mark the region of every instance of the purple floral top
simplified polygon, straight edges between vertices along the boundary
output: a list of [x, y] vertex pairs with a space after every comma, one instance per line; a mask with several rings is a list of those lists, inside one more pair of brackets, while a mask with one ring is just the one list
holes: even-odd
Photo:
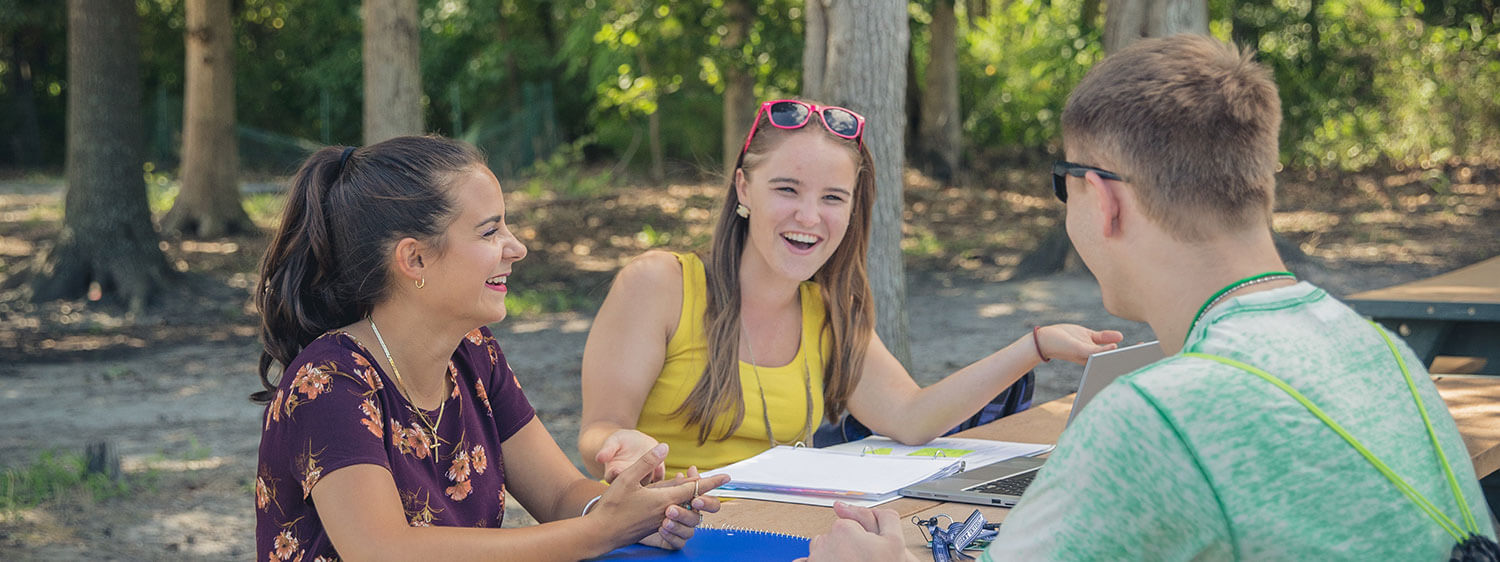
[[[280, 379], [278, 391], [266, 410], [256, 482], [257, 548], [259, 560], [337, 560], [309, 493], [321, 477], [346, 466], [373, 463], [391, 471], [410, 526], [499, 527], [503, 518], [505, 477], [500, 445], [535, 416], [491, 331], [482, 327], [467, 334], [451, 357], [448, 373], [455, 387], [441, 411], [424, 411], [424, 421], [377, 364], [372, 353], [347, 333], [331, 331], [315, 340], [299, 354]], [[437, 425], [436, 436], [428, 429], [427, 420]]]

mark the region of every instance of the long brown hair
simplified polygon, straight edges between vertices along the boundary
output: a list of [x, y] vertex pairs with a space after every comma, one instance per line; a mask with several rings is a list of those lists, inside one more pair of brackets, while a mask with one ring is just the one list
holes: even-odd
[[391, 278], [383, 260], [391, 245], [406, 236], [426, 240], [441, 248], [441, 235], [457, 214], [446, 187], [457, 173], [486, 163], [479, 151], [467, 143], [435, 136], [398, 137], [367, 147], [327, 147], [312, 154], [295, 174], [279, 225], [261, 263], [255, 301], [263, 319], [259, 330], [263, 345], [258, 372], [264, 389], [251, 395], [253, 401], [263, 403], [271, 401], [277, 388], [268, 375], [273, 361], [286, 367], [303, 348], [324, 332], [361, 320], [389, 293]]
[[[786, 130], [772, 126], [765, 114], [755, 126], [755, 135], [746, 151], [741, 168], [747, 176], [792, 134], [822, 134], [858, 155], [858, 165], [849, 226], [840, 245], [811, 279], [819, 285], [825, 309], [824, 331], [831, 340], [832, 353], [824, 358], [823, 373], [825, 414], [830, 421], [837, 421], [860, 378], [865, 354], [874, 326], [874, 304], [867, 278], [867, 252], [872, 208], [876, 192], [872, 158], [863, 143], [834, 136], [820, 123], [810, 122], [800, 129]], [[749, 222], [734, 212], [740, 203], [731, 174], [726, 197], [715, 228], [711, 253], [706, 261], [707, 277], [707, 303], [704, 315], [708, 360], [703, 376], [674, 414], [687, 413], [687, 425], [698, 425], [700, 446], [712, 438], [721, 441], [733, 434], [743, 421], [745, 411], [738, 366], [738, 346], [741, 336], [740, 264]], [[717, 438], [715, 425], [721, 415], [733, 410], [734, 418]], [[808, 119], [822, 119], [816, 114]]]

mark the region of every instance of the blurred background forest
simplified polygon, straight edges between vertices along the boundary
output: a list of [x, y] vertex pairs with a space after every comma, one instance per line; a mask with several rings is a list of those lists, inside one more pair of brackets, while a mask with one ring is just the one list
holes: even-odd
[[[548, 177], [537, 189], [588, 190], [588, 182], [614, 178], [576, 176], [579, 163], [647, 175], [656, 170], [687, 177], [718, 171], [726, 69], [746, 69], [753, 75], [756, 100], [796, 94], [802, 77], [803, 1], [748, 2], [751, 24], [744, 40], [729, 41], [732, 1], [546, 0], [421, 0], [420, 9], [422, 111], [429, 130], [475, 142], [486, 150], [501, 178]], [[1287, 166], [1359, 169], [1375, 165], [1429, 166], [1455, 157], [1500, 158], [1500, 24], [1495, 0], [1211, 0], [1208, 4], [1211, 33], [1255, 48], [1276, 73], [1285, 112], [1282, 145]], [[309, 149], [327, 144], [361, 144], [360, 5], [318, 0], [236, 0], [232, 3], [238, 131], [242, 169], [265, 175], [285, 175]], [[1008, 0], [983, 3], [959, 2], [956, 42], [965, 165], [990, 168], [1057, 151], [1059, 113], [1070, 88], [1103, 53], [1101, 0]], [[0, 23], [0, 169], [59, 171], [65, 158], [66, 9], [62, 2], [4, 0]], [[147, 170], [171, 176], [179, 161], [182, 141], [185, 7], [183, 0], [139, 0]], [[933, 0], [910, 1], [909, 112], [914, 111], [931, 50]], [[907, 142], [910, 154], [920, 153], [920, 142]], [[921, 119], [911, 114], [913, 133]]]

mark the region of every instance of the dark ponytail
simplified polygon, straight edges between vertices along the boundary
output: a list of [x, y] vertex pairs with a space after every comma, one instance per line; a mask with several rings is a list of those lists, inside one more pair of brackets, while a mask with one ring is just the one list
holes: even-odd
[[362, 148], [327, 147], [312, 154], [294, 176], [281, 221], [261, 263], [255, 301], [262, 317], [260, 335], [264, 346], [257, 369], [264, 389], [251, 395], [252, 400], [263, 404], [273, 399], [276, 388], [269, 375], [273, 361], [285, 367], [319, 335], [363, 318], [388, 294], [390, 280], [385, 261], [392, 244], [407, 236], [442, 246], [441, 236], [457, 213], [445, 189], [456, 174], [486, 163], [482, 155], [470, 144], [435, 136], [399, 137]]

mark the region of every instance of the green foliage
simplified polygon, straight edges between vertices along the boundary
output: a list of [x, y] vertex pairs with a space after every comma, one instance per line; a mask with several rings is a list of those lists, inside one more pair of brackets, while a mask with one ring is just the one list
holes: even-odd
[[[1424, 166], [1456, 156], [1500, 158], [1500, 104], [1493, 92], [1500, 91], [1500, 9], [1486, 0], [1463, 0], [1430, 2], [1378, 0], [1211, 0], [1211, 33], [1258, 50], [1258, 59], [1273, 69], [1283, 100], [1283, 162], [1296, 166], [1359, 168], [1382, 162]], [[1101, 21], [1082, 21], [1084, 0], [1020, 0], [992, 5], [992, 12], [962, 32], [959, 48], [965, 143], [978, 153], [997, 148], [1023, 152], [1053, 146], [1059, 138], [1058, 118], [1069, 91], [1102, 53]], [[926, 12], [913, 8], [914, 21], [922, 22]]]
[[1214, 13], [1225, 15], [1214, 26], [1238, 42], [1258, 49], [1259, 59], [1273, 68], [1282, 96], [1285, 119], [1282, 140], [1284, 160], [1296, 165], [1358, 168], [1382, 162], [1423, 166], [1458, 155], [1493, 158], [1500, 154], [1500, 143], [1492, 132], [1500, 128], [1500, 106], [1493, 92], [1500, 91], [1500, 8], [1483, 2], [1394, 2], [1379, 0], [1259, 0], [1248, 2], [1214, 1]]
[[285, 204], [285, 193], [249, 193], [242, 195], [242, 203], [247, 213], [254, 223], [263, 227], [273, 225], [279, 220]]
[[904, 255], [922, 257], [941, 256], [946, 250], [943, 241], [930, 231], [926, 230], [922, 230], [917, 232], [915, 237], [902, 248]]
[[670, 243], [673, 237], [673, 233], [669, 231], [658, 231], [652, 224], [645, 224], [639, 232], [635, 236], [637, 240], [648, 248], [655, 248], [664, 246]]
[[79, 454], [60, 454], [50, 450], [42, 452], [39, 458], [29, 466], [0, 470], [0, 514], [32, 507], [42, 502], [76, 493], [86, 495], [94, 500], [99, 500], [123, 496], [131, 490], [125, 482], [113, 482], [106, 475], [86, 472], [86, 460]]
[[746, 69], [756, 77], [757, 95], [763, 97], [796, 92], [800, 83], [802, 32], [800, 1], [782, 0], [749, 3], [756, 15], [746, 42], [738, 49], [724, 49], [729, 23], [722, 0], [680, 2], [629, 0], [589, 0], [567, 13], [572, 23], [562, 43], [561, 59], [564, 75], [592, 85], [594, 102], [587, 112], [600, 148], [619, 157], [641, 153], [629, 148], [640, 143], [648, 115], [660, 113], [664, 153], [692, 162], [700, 170], [716, 169], [721, 139], [723, 76], [728, 67]]
[[169, 173], [158, 168], [155, 162], [146, 162], [143, 166], [143, 176], [147, 190], [148, 206], [154, 215], [163, 215], [172, 208], [179, 193], [181, 184]]
[[536, 316], [540, 314], [549, 313], [590, 309], [599, 305], [588, 298], [566, 290], [517, 290], [507, 295], [506, 300], [507, 315], [511, 318], [523, 318]]
[[592, 144], [592, 137], [585, 137], [580, 140], [562, 147], [543, 160], [536, 162], [527, 175], [524, 191], [533, 196], [551, 193], [564, 198], [578, 199], [595, 196], [605, 193], [611, 186], [611, 175], [606, 173], [591, 173], [584, 168], [583, 147]]
[[66, 15], [61, 2], [18, 2], [8, 0], [0, 3], [0, 72], [0, 107], [6, 108], [0, 115], [0, 156], [0, 166], [56, 166], [62, 163], [65, 140], [65, 127], [57, 126], [64, 122], [66, 99], [63, 94], [66, 84]]
[[1093, 63], [1102, 57], [1102, 39], [1096, 27], [1081, 21], [1083, 0], [1017, 0], [994, 6], [988, 17], [976, 20], [974, 27], [961, 32], [959, 55], [961, 107], [965, 108], [964, 132], [966, 145], [973, 147], [1013, 147], [1023, 150], [1035, 150], [1056, 142], [1060, 139], [1059, 119], [1067, 94]]
[[[567, 150], [564, 161], [629, 171], [648, 162], [648, 116], [658, 117], [662, 150], [676, 169], [717, 170], [725, 74], [733, 67], [753, 73], [761, 100], [799, 92], [804, 28], [803, 0], [748, 1], [754, 16], [749, 36], [737, 47], [726, 46], [731, 24], [724, 0], [418, 0], [424, 101], [427, 129], [472, 141], [486, 151], [501, 178], [561, 172], [550, 154]], [[1283, 160], [1290, 165], [1360, 167], [1378, 163], [1424, 164], [1456, 156], [1500, 159], [1500, 101], [1500, 7], [1492, 0], [1209, 0], [1212, 33], [1256, 48], [1280, 84], [1284, 110]], [[237, 108], [244, 168], [284, 175], [310, 150], [325, 144], [359, 144], [362, 124], [362, 30], [359, 3], [310, 0], [238, 0], [233, 3]], [[1103, 53], [1098, 0], [988, 0], [986, 16], [968, 17], [977, 0], [958, 1], [960, 92], [965, 143], [975, 157], [1056, 150], [1059, 114], [1070, 89]], [[61, 2], [8, 2], [0, 18], [0, 107], [13, 108], [0, 114], [0, 167], [58, 167], [63, 161], [66, 88], [66, 4]], [[141, 42], [147, 157], [160, 171], [175, 168], [182, 120], [184, 0], [134, 0], [142, 19]], [[925, 73], [931, 0], [910, 2], [914, 75]]]

